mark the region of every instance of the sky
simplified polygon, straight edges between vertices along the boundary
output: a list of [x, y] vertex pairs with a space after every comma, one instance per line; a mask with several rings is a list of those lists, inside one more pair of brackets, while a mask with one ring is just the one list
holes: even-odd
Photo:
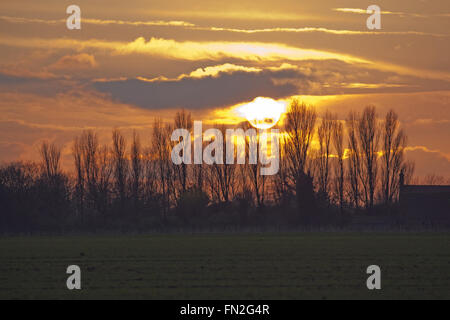
[[[127, 134], [137, 129], [144, 142], [149, 141], [154, 116], [170, 120], [177, 109], [184, 108], [192, 112], [195, 120], [214, 121], [235, 121], [232, 110], [238, 105], [263, 97], [284, 101], [297, 97], [317, 107], [320, 112], [328, 109], [344, 120], [350, 110], [361, 111], [366, 105], [375, 105], [381, 118], [390, 108], [396, 111], [409, 138], [407, 157], [416, 162], [416, 173], [420, 176], [432, 173], [450, 177], [450, 2], [439, 0], [324, 0], [320, 1], [288, 0], [191, 1], [95, 0], [19, 0], [0, 2], [0, 162], [37, 159], [39, 143], [48, 139], [62, 146], [64, 163], [70, 163], [71, 141], [85, 129], [95, 129], [104, 143], [109, 141], [112, 128], [119, 127]], [[73, 3], [81, 8], [81, 30], [68, 30], [66, 26], [66, 8]], [[378, 5], [381, 9], [382, 30], [369, 30], [366, 25], [368, 5]]]

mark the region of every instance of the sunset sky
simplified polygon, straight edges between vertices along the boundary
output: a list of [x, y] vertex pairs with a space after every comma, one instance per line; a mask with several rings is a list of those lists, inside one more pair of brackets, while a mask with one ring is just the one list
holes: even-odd
[[[128, 133], [135, 129], [140, 132], [144, 141], [148, 141], [154, 116], [171, 119], [175, 110], [182, 108], [192, 111], [195, 120], [216, 121], [239, 121], [232, 111], [235, 106], [262, 97], [285, 101], [296, 96], [322, 110], [328, 109], [344, 119], [350, 110], [361, 110], [368, 104], [376, 105], [381, 117], [391, 108], [397, 111], [409, 137], [408, 158], [416, 161], [416, 174], [434, 173], [450, 177], [450, 1], [436, 0], [391, 0], [387, 1], [327, 0], [318, 1], [288, 0], [191, 1], [97, 0], [19, 0], [0, 2], [0, 161], [36, 159], [39, 142], [46, 139], [63, 146], [64, 162], [70, 162], [71, 140], [84, 129], [95, 129], [106, 144], [113, 127], [119, 127]], [[72, 4], [80, 5], [82, 16], [82, 30], [67, 30], [66, 25], [66, 7]], [[366, 28], [367, 6], [378, 4], [382, 10], [382, 30], [371, 31]]]

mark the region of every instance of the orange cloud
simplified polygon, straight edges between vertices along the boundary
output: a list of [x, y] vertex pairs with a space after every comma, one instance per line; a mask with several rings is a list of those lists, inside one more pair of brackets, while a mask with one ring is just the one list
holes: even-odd
[[409, 147], [405, 148], [405, 151], [420, 151], [428, 153], [433, 153], [438, 154], [443, 157], [450, 161], [450, 154], [446, 154], [442, 152], [439, 150], [432, 150], [425, 146], [411, 146], [413, 147]]
[[[192, 27], [196, 25], [194, 24], [183, 21], [164, 21], [160, 20], [152, 21], [139, 21], [119, 20], [107, 19], [107, 20], [91, 18], [83, 18], [82, 23], [98, 25], [115, 25], [138, 26], [163, 26], [186, 27]], [[66, 23], [66, 19], [47, 20], [43, 19], [29, 18], [6, 16], [0, 16], [0, 19], [6, 21], [10, 23], [19, 23], [23, 24], [28, 23], [36, 23], [52, 25], [57, 24], [62, 24]]]
[[338, 29], [332, 29], [321, 27], [310, 27], [294, 28], [278, 27], [274, 28], [252, 29], [226, 28], [222, 27], [191, 27], [191, 29], [206, 31], [221, 31], [230, 32], [251, 34], [262, 33], [273, 33], [277, 32], [290, 33], [324, 33], [338, 35], [365, 35], [369, 36], [392, 35], [413, 35], [422, 36], [445, 37], [450, 37], [450, 35], [445, 34], [431, 33], [415, 31], [379, 31], [375, 32], [371, 31], [366, 31]]
[[158, 38], [152, 38], [147, 41], [142, 36], [131, 42], [108, 41], [93, 39], [89, 40], [63, 39], [23, 38], [1, 37], [0, 44], [11, 46], [33, 48], [60, 49], [75, 49], [79, 50], [88, 49], [109, 50], [112, 54], [123, 55], [136, 53], [163, 57], [167, 58], [193, 61], [204, 60], [230, 58], [241, 59], [252, 61], [269, 61], [292, 60], [296, 61], [334, 59], [358, 63], [371, 63], [363, 59], [348, 55], [312, 49], [304, 49], [277, 43], [249, 42], [227, 42], [223, 41], [209, 42], [184, 41], [182, 42], [170, 39]]
[[99, 67], [94, 56], [89, 54], [83, 53], [74, 55], [67, 55], [58, 60], [58, 61], [49, 67], [49, 69], [58, 70], [66, 70], [85, 69], [89, 69]]
[[[389, 15], [395, 15], [403, 17], [406, 16], [415, 17], [426, 18], [431, 16], [429, 15], [415, 13], [399, 12], [385, 11], [381, 11], [382, 14]], [[334, 11], [347, 13], [366, 14], [367, 14], [367, 10], [356, 8], [335, 8]]]
[[[365, 35], [369, 36], [392, 35], [413, 35], [422, 36], [445, 37], [449, 37], [450, 35], [446, 34], [431, 33], [416, 31], [380, 31], [376, 32], [355, 30], [333, 29], [322, 27], [301, 27], [297, 28], [291, 27], [278, 27], [253, 29], [220, 27], [214, 26], [200, 26], [189, 22], [176, 20], [172, 21], [155, 20], [145, 21], [116, 20], [110, 19], [83, 18], [83, 24], [102, 25], [135, 26], [136, 27], [159, 27], [163, 26], [170, 27], [179, 27], [192, 30], [219, 32], [227, 32], [251, 34], [262, 33], [314, 33], [312, 32], [340, 35]], [[62, 24], [66, 22], [66, 19], [51, 20], [6, 16], [0, 16], [0, 20], [18, 24], [35, 23], [51, 25]], [[334, 11], [357, 13], [362, 13], [366, 14], [366, 11], [361, 9], [351, 9], [339, 8]], [[384, 11], [383, 14], [398, 14]]]

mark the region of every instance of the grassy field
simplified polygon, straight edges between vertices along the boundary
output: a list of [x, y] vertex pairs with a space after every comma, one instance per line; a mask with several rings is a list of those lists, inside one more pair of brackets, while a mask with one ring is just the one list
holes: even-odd
[[[102, 299], [106, 298], [121, 299], [323, 299], [343, 298], [382, 299], [395, 298], [408, 299], [431, 298], [450, 299], [450, 234], [353, 234], [307, 233], [301, 234], [237, 235], [172, 235], [99, 237], [42, 237], [0, 238], [0, 299]], [[66, 267], [72, 264], [80, 265], [82, 272], [82, 291], [70, 291], [66, 289]], [[382, 291], [369, 291], [366, 287], [366, 267], [374, 263], [382, 268]]]

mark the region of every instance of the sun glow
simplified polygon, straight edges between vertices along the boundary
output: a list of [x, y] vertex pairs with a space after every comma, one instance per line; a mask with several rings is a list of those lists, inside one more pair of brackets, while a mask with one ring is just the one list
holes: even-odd
[[282, 114], [286, 111], [286, 101], [277, 101], [270, 98], [258, 97], [251, 102], [237, 106], [236, 109], [237, 113], [243, 117], [245, 117], [253, 127], [260, 129], [269, 129], [276, 125], [280, 119]]

